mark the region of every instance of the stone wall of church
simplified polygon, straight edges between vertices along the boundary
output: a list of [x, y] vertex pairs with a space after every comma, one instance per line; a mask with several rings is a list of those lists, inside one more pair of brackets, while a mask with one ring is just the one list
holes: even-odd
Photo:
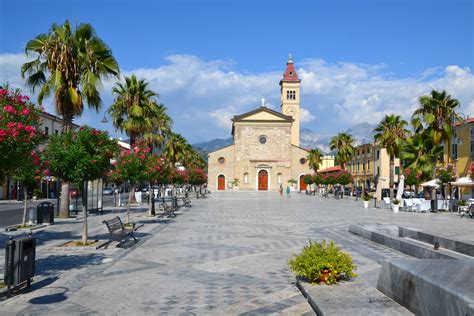
[[[277, 190], [279, 186], [278, 180], [284, 184], [285, 179], [291, 178], [291, 145], [290, 124], [280, 124], [271, 126], [260, 123], [258, 124], [250, 124], [236, 125], [234, 133], [235, 149], [235, 175], [240, 181], [240, 190], [256, 190], [258, 186], [258, 174], [259, 170], [264, 169], [268, 171], [269, 175], [269, 190]], [[265, 144], [260, 143], [259, 136], [265, 136], [266, 140]]]
[[[232, 181], [237, 176], [234, 176], [234, 144], [223, 148], [219, 150], [209, 153], [208, 158], [208, 188], [212, 191], [217, 191], [217, 177], [221, 174], [225, 176], [225, 181], [226, 185], [224, 189], [229, 190], [228, 183]], [[219, 162], [219, 158], [224, 158], [224, 163]], [[242, 181], [242, 179], [239, 180]]]
[[[312, 174], [314, 173], [312, 169], [310, 169], [308, 163], [307, 159], [308, 153], [307, 151], [301, 148], [296, 146], [292, 146], [292, 178], [298, 181], [297, 188], [298, 190], [299, 188], [299, 177], [304, 174]], [[304, 160], [304, 164], [301, 163], [303, 158]]]

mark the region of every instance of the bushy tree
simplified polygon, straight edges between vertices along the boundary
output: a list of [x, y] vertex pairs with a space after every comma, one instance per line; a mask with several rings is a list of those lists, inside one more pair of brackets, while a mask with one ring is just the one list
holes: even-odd
[[113, 177], [119, 178], [130, 182], [131, 186], [127, 208], [126, 219], [127, 224], [129, 221], [130, 205], [135, 191], [135, 187], [137, 183], [148, 180], [147, 169], [147, 156], [149, 152], [149, 147], [143, 144], [137, 144], [129, 150], [122, 150], [118, 158], [115, 163], [115, 169], [113, 173]]
[[[82, 188], [87, 181], [98, 179], [103, 177], [111, 167], [110, 160], [118, 150], [118, 146], [116, 142], [110, 139], [107, 133], [85, 126], [76, 131], [67, 130], [60, 134], [51, 136], [50, 141], [44, 152], [44, 157], [49, 163], [50, 170], [62, 180], [73, 183]], [[82, 240], [82, 244], [87, 244], [87, 236], [88, 232], [86, 203], [83, 203], [83, 212], [84, 220]]]

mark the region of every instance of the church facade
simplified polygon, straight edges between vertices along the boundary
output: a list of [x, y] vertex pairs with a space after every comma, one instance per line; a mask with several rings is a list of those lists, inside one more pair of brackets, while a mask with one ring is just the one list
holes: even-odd
[[299, 146], [300, 116], [300, 81], [290, 56], [283, 77], [280, 81], [281, 105], [281, 113], [265, 107], [263, 99], [261, 107], [246, 113], [234, 116], [232, 120], [232, 128], [233, 144], [209, 153], [208, 158], [208, 186], [210, 190], [232, 190], [236, 187], [242, 190], [277, 191], [280, 187], [293, 186], [289, 181], [294, 180], [293, 187], [298, 190], [306, 189], [303, 179], [304, 175], [313, 173], [308, 164], [307, 158], [308, 152]]

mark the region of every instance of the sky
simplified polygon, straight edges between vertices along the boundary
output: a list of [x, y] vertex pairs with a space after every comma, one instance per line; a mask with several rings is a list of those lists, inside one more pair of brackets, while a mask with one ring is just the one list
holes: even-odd
[[[323, 135], [334, 135], [357, 123], [365, 122], [376, 124], [387, 114], [398, 114], [407, 120], [418, 105], [418, 98], [434, 89], [447, 90], [450, 95], [461, 102], [460, 113], [474, 117], [474, 0], [329, 0], [295, 1], [266, 0], [176, 1], [110, 0], [80, 1], [0, 0], [0, 83], [8, 82], [34, 97], [34, 93], [26, 87], [20, 73], [21, 65], [32, 58], [24, 55], [25, 44], [39, 34], [47, 33], [53, 23], [63, 23], [67, 18], [73, 23], [90, 23], [111, 49], [120, 66], [122, 77], [134, 74], [150, 82], [150, 87], [159, 94], [174, 122], [173, 129], [185, 136], [191, 143], [230, 137], [232, 116], [255, 109], [263, 96], [269, 107], [280, 111], [279, 82], [291, 52], [301, 83], [301, 126]], [[106, 110], [113, 103], [112, 88], [117, 79], [112, 78], [104, 82], [101, 92], [103, 106], [99, 113], [88, 109], [76, 122], [115, 132], [111, 123], [100, 123]], [[54, 113], [53, 100], [46, 100], [43, 104], [47, 111]]]

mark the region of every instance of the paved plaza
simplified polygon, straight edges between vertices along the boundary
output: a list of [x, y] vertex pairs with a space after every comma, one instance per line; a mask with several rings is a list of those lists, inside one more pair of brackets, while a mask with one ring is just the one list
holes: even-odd
[[[295, 278], [288, 268], [286, 261], [310, 239], [332, 239], [352, 254], [362, 270], [358, 270], [359, 277], [369, 287], [374, 285], [377, 279], [376, 271], [384, 260], [407, 257], [402, 254], [349, 233], [348, 228], [351, 223], [374, 223], [399, 224], [457, 239], [474, 242], [474, 221], [454, 214], [412, 213], [392, 213], [387, 210], [371, 208], [363, 210], [362, 203], [349, 198], [341, 200], [296, 194], [289, 199], [273, 192], [216, 192], [205, 199], [193, 200], [191, 208], [180, 210], [176, 218], [161, 220], [146, 217], [146, 209], [138, 207], [133, 211], [132, 220], [146, 225], [136, 233], [141, 242], [128, 249], [115, 248], [82, 250], [55, 247], [65, 241], [79, 238], [82, 222], [73, 220], [63, 221], [34, 234], [39, 240], [37, 251], [37, 275], [31, 289], [0, 303], [1, 314], [127, 314], [214, 315], [242, 314], [246, 315], [277, 313], [287, 315], [313, 314], [312, 309], [295, 285]], [[113, 211], [102, 215], [93, 215], [89, 218], [91, 239], [107, 239], [106, 228], [101, 221], [114, 216]], [[9, 233], [1, 233], [0, 237], [2, 244]]]

